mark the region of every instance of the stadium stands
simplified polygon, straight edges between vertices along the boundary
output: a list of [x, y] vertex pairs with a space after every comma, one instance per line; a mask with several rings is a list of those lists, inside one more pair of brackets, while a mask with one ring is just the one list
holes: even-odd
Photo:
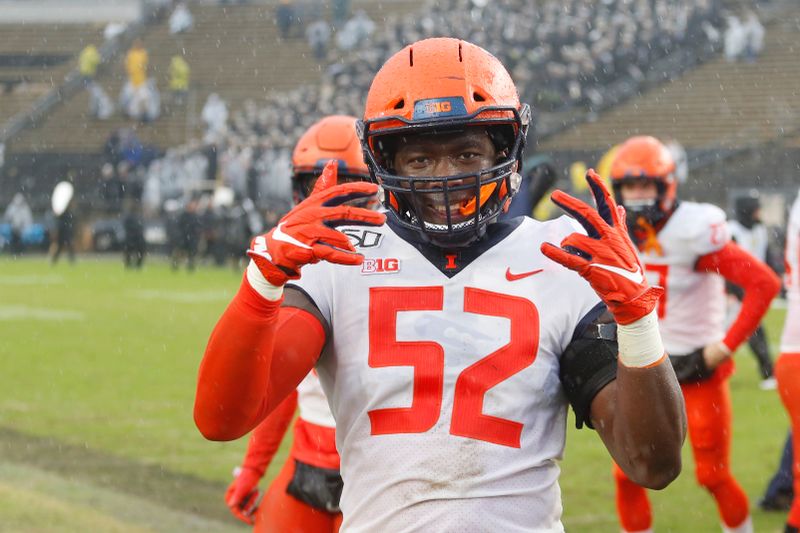
[[73, 57], [88, 43], [99, 40], [103, 27], [92, 24], [1, 24], [0, 29], [0, 126], [15, 114], [29, 108], [35, 101], [61, 82], [68, 71], [74, 67]]
[[[150, 55], [150, 75], [155, 78], [165, 104], [162, 115], [156, 123], [149, 125], [136, 125], [118, 114], [108, 121], [95, 121], [88, 116], [89, 95], [83, 91], [58, 108], [38, 127], [24, 132], [12, 141], [10, 150], [17, 153], [40, 151], [59, 153], [99, 151], [110, 132], [120, 127], [135, 126], [137, 134], [143, 142], [164, 148], [181, 144], [198, 134], [196, 119], [208, 94], [217, 91], [231, 106], [240, 107], [245, 98], [259, 99], [275, 91], [284, 90], [319, 81], [320, 69], [304, 38], [294, 38], [286, 42], [280, 39], [274, 20], [274, 6], [262, 3], [240, 5], [193, 5], [194, 27], [190, 32], [176, 36], [170, 35], [165, 19], [149, 26], [141, 37]], [[169, 59], [177, 53], [183, 53], [191, 69], [192, 96], [186, 108], [170, 107], [167, 87]], [[397, 0], [379, 3], [360, 0], [352, 3], [353, 9], [365, 9], [374, 19], [381, 19], [389, 14], [411, 10], [420, 4], [420, 0]], [[124, 82], [123, 54], [99, 76], [98, 81], [115, 101]]]
[[797, 81], [800, 77], [800, 64], [797, 60], [797, 52], [800, 47], [800, 34], [797, 29], [800, 12], [796, 5], [782, 16], [767, 25], [764, 52], [752, 63], [731, 63], [720, 57], [620, 105], [600, 115], [595, 122], [582, 124], [543, 141], [540, 148], [550, 151], [596, 148], [599, 138], [606, 144], [613, 144], [635, 134], [648, 133], [664, 138], [677, 138], [688, 149], [736, 148], [758, 144], [792, 131], [800, 119], [800, 95], [797, 90]]

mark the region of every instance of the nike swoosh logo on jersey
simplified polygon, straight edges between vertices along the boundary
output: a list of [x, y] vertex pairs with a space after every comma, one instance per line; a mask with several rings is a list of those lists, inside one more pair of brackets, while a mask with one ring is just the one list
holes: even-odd
[[508, 281], [514, 281], [528, 277], [540, 273], [545, 269], [539, 269], [528, 272], [524, 272], [517, 274], [512, 274], [509, 267], [507, 269], [505, 274]]
[[640, 267], [638, 265], [635, 271], [632, 271], [615, 266], [596, 263], [591, 263], [589, 266], [603, 269], [619, 275], [637, 284], [641, 284], [644, 280], [644, 278]]

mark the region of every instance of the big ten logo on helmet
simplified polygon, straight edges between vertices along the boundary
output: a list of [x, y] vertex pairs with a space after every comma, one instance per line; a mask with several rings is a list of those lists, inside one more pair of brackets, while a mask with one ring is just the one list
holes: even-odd
[[375, 248], [379, 246], [383, 237], [382, 233], [364, 229], [348, 228], [341, 231], [346, 235], [347, 235], [353, 245], [359, 248]]
[[452, 111], [452, 104], [448, 101], [444, 101], [442, 102], [429, 102], [425, 104], [425, 109], [426, 113], [444, 113]]
[[400, 261], [396, 258], [365, 258], [362, 264], [361, 274], [388, 274], [400, 272]]
[[462, 97], [446, 97], [444, 98], [437, 98], [420, 100], [415, 102], [413, 119], [420, 119], [453, 116], [460, 116], [468, 114]]

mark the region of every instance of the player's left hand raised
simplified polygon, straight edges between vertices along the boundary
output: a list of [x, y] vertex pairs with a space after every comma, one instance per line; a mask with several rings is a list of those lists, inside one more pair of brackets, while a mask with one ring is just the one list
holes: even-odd
[[627, 232], [624, 207], [618, 206], [598, 175], [591, 168], [587, 173], [586, 178], [594, 198], [596, 209], [592, 209], [589, 205], [559, 190], [555, 191], [551, 196], [552, 201], [573, 217], [585, 228], [587, 235], [574, 232], [561, 241], [559, 248], [549, 242], [541, 245], [541, 252], [549, 258], [578, 273], [587, 280], [607, 306], [618, 324], [629, 324], [645, 316], [653, 310], [664, 291], [661, 287], [653, 287], [648, 284], [634, 246]]

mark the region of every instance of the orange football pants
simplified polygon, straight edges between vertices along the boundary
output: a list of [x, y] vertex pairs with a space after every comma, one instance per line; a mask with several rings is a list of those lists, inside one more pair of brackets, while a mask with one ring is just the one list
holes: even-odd
[[[730, 468], [731, 418], [732, 412], [730, 395], [727, 378], [721, 379], [716, 375], [702, 382], [682, 384], [681, 388], [685, 399], [689, 437], [695, 461], [695, 475], [699, 484], [710, 492], [715, 499], [722, 521], [730, 528], [740, 526], [749, 515], [747, 495], [733, 477]], [[652, 516], [651, 507], [645, 489], [629, 480], [619, 467], [614, 463], [613, 470], [616, 486], [616, 505], [622, 528], [629, 532], [643, 531], [652, 528]]]
[[294, 460], [290, 457], [271, 484], [258, 508], [254, 529], [254, 533], [338, 533], [342, 520], [342, 513], [332, 514], [312, 507], [288, 494], [286, 490], [294, 474], [295, 466]]
[[800, 353], [783, 353], [778, 359], [775, 369], [775, 374], [778, 384], [779, 394], [790, 418], [793, 434], [793, 452], [794, 498], [787, 519], [787, 524], [794, 527], [800, 527]]

